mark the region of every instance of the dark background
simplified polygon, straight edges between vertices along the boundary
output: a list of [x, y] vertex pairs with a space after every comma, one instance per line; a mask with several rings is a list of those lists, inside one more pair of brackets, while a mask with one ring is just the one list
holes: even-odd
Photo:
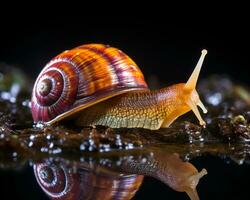
[[198, 16], [194, 18], [183, 18], [179, 20], [174, 20], [176, 16], [172, 16], [173, 20], [169, 20], [169, 16], [149, 17], [140, 16], [135, 17], [129, 16], [91, 16], [73, 15], [69, 14], [64, 16], [63, 12], [58, 16], [55, 14], [50, 18], [46, 15], [36, 18], [21, 16], [5, 21], [6, 16], [2, 16], [0, 44], [0, 61], [21, 68], [35, 78], [47, 62], [52, 58], [63, 51], [87, 43], [104, 43], [119, 48], [132, 57], [142, 70], [146, 77], [152, 75], [156, 75], [163, 83], [168, 84], [184, 81], [186, 81], [193, 69], [200, 55], [200, 51], [205, 48], [209, 51], [201, 74], [201, 78], [206, 77], [213, 73], [222, 74], [224, 73], [229, 75], [235, 80], [249, 83], [249, 33], [247, 21], [245, 16], [236, 18], [235, 16], [230, 17], [224, 16], [220, 18], [202, 18]]
[[[155, 76], [166, 85], [186, 81], [193, 69], [200, 55], [200, 51], [205, 47], [208, 51], [208, 55], [201, 73], [201, 79], [213, 74], [227, 74], [234, 80], [249, 85], [249, 35], [247, 18], [242, 11], [239, 16], [234, 9], [229, 17], [220, 12], [214, 17], [214, 10], [210, 10], [208, 15], [201, 24], [202, 16], [199, 12], [196, 17], [189, 19], [189, 13], [177, 19], [179, 14], [156, 16], [151, 12], [146, 15], [130, 16], [129, 10], [122, 16], [115, 14], [108, 16], [105, 12], [98, 16], [94, 12], [85, 16], [81, 13], [75, 14], [70, 13], [66, 10], [60, 10], [59, 14], [51, 10], [43, 10], [37, 19], [35, 12], [24, 17], [25, 10], [12, 19], [11, 13], [1, 16], [0, 45], [0, 61], [18, 67], [35, 79], [42, 68], [52, 57], [65, 50], [87, 43], [104, 43], [119, 48], [133, 58], [143, 71], [147, 79], [150, 79], [151, 75]], [[219, 158], [209, 157], [197, 159], [192, 161], [198, 169], [207, 168], [210, 175], [203, 178], [198, 187], [199, 193], [202, 199], [243, 199], [247, 193], [249, 172], [249, 165], [228, 164]], [[43, 193], [39, 188], [33, 176], [31, 166], [20, 172], [6, 171], [0, 171], [2, 196], [0, 199], [7, 199], [7, 195], [13, 199], [46, 199]], [[159, 181], [147, 178], [135, 199], [188, 199], [184, 194], [173, 191]]]

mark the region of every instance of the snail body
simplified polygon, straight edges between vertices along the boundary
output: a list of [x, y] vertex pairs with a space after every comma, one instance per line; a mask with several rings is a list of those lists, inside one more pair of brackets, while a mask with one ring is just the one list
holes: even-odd
[[203, 50], [200, 58], [192, 74], [187, 83], [176, 84], [159, 90], [149, 90], [141, 71], [134, 61], [121, 51], [115, 48], [100, 44], [90, 44], [78, 47], [60, 54], [49, 62], [42, 71], [37, 79], [33, 89], [31, 105], [32, 115], [35, 122], [42, 121], [49, 125], [64, 119], [74, 119], [77, 125], [86, 126], [101, 125], [113, 128], [127, 127], [128, 128], [144, 128], [153, 130], [168, 127], [175, 119], [191, 110], [194, 112], [201, 125], [206, 125], [200, 114], [197, 107], [199, 106], [206, 112], [204, 105], [203, 105], [195, 88], [203, 61], [207, 50]]
[[[188, 107], [183, 106], [181, 110], [177, 110], [175, 105], [183, 103], [181, 97], [178, 97], [178, 91], [183, 85], [178, 83], [177, 85], [159, 90], [152, 91], [134, 92], [125, 93], [113, 98], [109, 99], [109, 101], [104, 101], [94, 106], [88, 108], [82, 111], [76, 122], [79, 125], [98, 125], [109, 126], [115, 128], [125, 127], [129, 128], [138, 127], [136, 128], [154, 129], [158, 129], [161, 127], [168, 127], [174, 119], [175, 119], [176, 115], [180, 115], [188, 111]], [[171, 102], [175, 99], [175, 102]]]

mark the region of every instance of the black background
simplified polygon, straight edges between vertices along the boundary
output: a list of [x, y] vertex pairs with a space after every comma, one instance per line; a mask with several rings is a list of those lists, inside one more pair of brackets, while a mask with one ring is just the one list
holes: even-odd
[[235, 80], [249, 83], [249, 61], [248, 57], [249, 51], [249, 33], [247, 21], [247, 16], [238, 17], [234, 16], [224, 16], [221, 12], [221, 17], [217, 19], [208, 17], [203, 19], [202, 16], [191, 17], [176, 19], [175, 15], [169, 21], [169, 15], [156, 17], [140, 16], [115, 16], [103, 15], [97, 16], [66, 13], [61, 12], [59, 15], [55, 14], [50, 19], [49, 14], [34, 15], [28, 16], [19, 16], [13, 19], [8, 16], [1, 17], [0, 57], [0, 61], [13, 65], [23, 69], [35, 78], [46, 63], [52, 58], [63, 51], [87, 43], [104, 43], [119, 48], [132, 57], [142, 70], [146, 77], [152, 75], [156, 75], [165, 85], [178, 82], [186, 81], [193, 69], [200, 55], [200, 51], [205, 48], [209, 51], [201, 74], [201, 78], [206, 77], [213, 73], [222, 74], [224, 73], [229, 75]]
[[[190, 10], [182, 15], [180, 10], [174, 14], [165, 15], [172, 8], [168, 8], [165, 12], [155, 10], [145, 11], [144, 15], [131, 16], [130, 10], [124, 11], [122, 16], [111, 9], [97, 15], [96, 12], [84, 15], [85, 10], [91, 10], [95, 7], [87, 7], [80, 12], [70, 12], [66, 9], [55, 12], [53, 8], [40, 11], [33, 11], [27, 15], [26, 11], [21, 10], [13, 17], [14, 12], [9, 8], [8, 13], [1, 15], [0, 61], [18, 67], [35, 79], [42, 68], [52, 57], [65, 50], [87, 43], [104, 43], [119, 48], [132, 57], [142, 70], [147, 78], [153, 75], [166, 85], [186, 81], [193, 69], [200, 55], [200, 51], [205, 47], [208, 51], [208, 55], [201, 73], [201, 79], [213, 74], [228, 74], [234, 80], [248, 85], [250, 83], [249, 76], [249, 45], [248, 17], [243, 10], [232, 9], [226, 13], [218, 12], [214, 16], [214, 10], [210, 9], [206, 14], [200, 12], [189, 18]], [[201, 199], [243, 199], [247, 193], [249, 172], [249, 165], [239, 166], [235, 164], [228, 164], [223, 160], [212, 157], [196, 159], [192, 161], [198, 169], [207, 168], [209, 173], [200, 183], [198, 187]], [[8, 171], [0, 171], [2, 200], [8, 196], [12, 199], [47, 199], [39, 188], [33, 176], [31, 166], [23, 171], [18, 172]], [[147, 178], [135, 199], [188, 199], [184, 194], [173, 191], [159, 181]], [[162, 14], [158, 16], [152, 13], [156, 11]]]

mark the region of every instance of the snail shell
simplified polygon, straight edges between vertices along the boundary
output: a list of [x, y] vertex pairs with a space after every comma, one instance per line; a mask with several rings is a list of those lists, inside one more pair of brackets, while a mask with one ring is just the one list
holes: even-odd
[[75, 170], [75, 168], [68, 167], [62, 163], [48, 163], [39, 163], [34, 165], [34, 171], [36, 179], [39, 185], [42, 189], [51, 199], [58, 200], [97, 199], [108, 200], [112, 199], [117, 200], [127, 200], [131, 199], [139, 188], [143, 180], [143, 176], [137, 175], [127, 175], [111, 172], [108, 170], [104, 171], [97, 166], [96, 169], [91, 169], [90, 167], [82, 166], [77, 166]]
[[54, 122], [71, 115], [87, 107], [117, 95], [133, 90], [147, 90], [148, 88], [141, 71], [131, 58], [121, 51], [115, 48], [100, 44], [89, 44], [87, 45], [83, 45], [68, 51], [63, 52], [50, 61], [40, 73], [34, 85], [31, 103], [31, 107], [33, 118], [35, 122], [41, 121], [46, 122]]

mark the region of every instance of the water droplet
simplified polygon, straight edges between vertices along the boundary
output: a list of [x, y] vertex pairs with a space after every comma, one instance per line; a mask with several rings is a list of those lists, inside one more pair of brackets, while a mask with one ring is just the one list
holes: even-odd
[[110, 144], [100, 144], [99, 147], [99, 151], [102, 152], [106, 152], [110, 151]]
[[31, 140], [28, 145], [30, 147], [34, 146], [33, 145], [33, 142]]
[[4, 91], [2, 92], [1, 93], [1, 98], [4, 100], [9, 100], [11, 96], [9, 92]]
[[44, 124], [43, 122], [38, 122], [33, 126], [36, 128], [38, 128], [43, 129], [45, 125]]
[[122, 143], [120, 135], [117, 134], [116, 137], [115, 143], [116, 145], [121, 147], [122, 145]]
[[2, 132], [0, 135], [0, 139], [4, 139], [5, 136]]
[[58, 154], [62, 152], [62, 149], [61, 148], [57, 148], [52, 150], [52, 154]]
[[27, 99], [27, 100], [22, 101], [22, 106], [31, 108], [31, 101]]
[[49, 147], [50, 149], [54, 147], [54, 143], [52, 141], [49, 145]]
[[207, 97], [207, 102], [214, 106], [216, 106], [220, 104], [222, 100], [222, 94], [220, 93], [215, 93]]
[[93, 149], [93, 146], [89, 146], [88, 150], [91, 151], [93, 151], [94, 147]]
[[85, 145], [83, 144], [80, 145], [80, 150], [83, 150], [81, 151], [85, 150]]
[[119, 160], [117, 161], [116, 162], [116, 166], [119, 166], [123, 163], [121, 162], [123, 161]]
[[29, 139], [33, 141], [35, 139], [35, 135], [31, 134], [33, 135], [30, 135]]
[[50, 140], [52, 138], [51, 134], [48, 134], [46, 137], [47, 140]]
[[17, 152], [13, 152], [12, 155], [13, 157], [17, 157], [18, 153], [17, 155]]
[[89, 139], [88, 141], [91, 146], [94, 145], [94, 140], [93, 139]]
[[16, 101], [16, 97], [11, 97], [10, 100], [11, 103], [15, 103]]
[[41, 150], [41, 152], [48, 152], [48, 148], [46, 147], [42, 147]]
[[133, 149], [134, 147], [135, 146], [131, 143], [128, 143], [126, 147], [124, 148], [127, 149]]
[[11, 96], [15, 98], [16, 100], [16, 98], [19, 93], [21, 89], [20, 85], [17, 83], [13, 83], [10, 89], [10, 92]]
[[1, 132], [5, 132], [5, 127], [1, 126], [0, 129]]

